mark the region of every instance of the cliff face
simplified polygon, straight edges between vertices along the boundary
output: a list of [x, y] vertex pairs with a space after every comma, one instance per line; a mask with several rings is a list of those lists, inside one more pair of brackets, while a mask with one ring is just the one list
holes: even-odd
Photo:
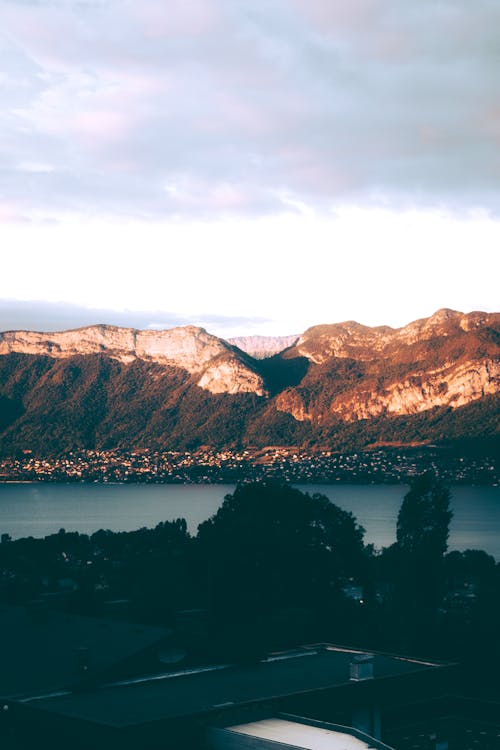
[[[193, 326], [180, 327], [162, 331], [139, 330], [100, 325], [62, 332], [44, 333], [19, 331], [0, 333], [0, 354], [16, 353], [47, 356], [53, 358], [62, 359], [83, 355], [105, 355], [127, 365], [137, 360], [183, 369], [192, 374], [200, 374], [197, 385], [213, 393], [228, 393], [251, 392], [262, 396], [265, 391], [262, 378], [240, 357], [237, 351], [224, 341], [207, 333], [204, 329]], [[222, 367], [221, 358], [226, 362]]]
[[280, 353], [259, 360], [194, 325], [165, 331], [142, 331], [100, 325], [61, 333], [7, 332], [0, 335], [0, 450], [7, 452], [28, 448], [38, 452], [67, 450], [76, 447], [129, 447], [186, 448], [202, 444], [222, 446], [314, 443], [355, 448], [381, 440], [409, 442], [439, 439], [496, 434], [500, 421], [500, 315], [477, 312], [466, 315], [447, 309], [398, 329], [386, 327], [371, 328], [352, 322], [312, 327]]
[[258, 335], [254, 336], [247, 336], [228, 339], [229, 343], [237, 347], [256, 359], [264, 359], [275, 355], [290, 347], [296, 343], [299, 337], [298, 335], [282, 336], [265, 336]]
[[332, 415], [345, 422], [374, 418], [383, 415], [409, 415], [439, 407], [457, 408], [488, 395], [498, 394], [500, 387], [499, 342], [500, 315], [476, 312], [465, 315], [445, 308], [429, 318], [416, 321], [400, 329], [386, 327], [370, 328], [351, 322], [311, 328], [300, 337], [296, 345], [285, 353], [286, 357], [306, 357], [312, 365], [307, 376], [295, 390], [284, 391], [277, 399], [276, 408], [291, 414], [297, 420], [323, 421]]
[[408, 415], [443, 406], [454, 408], [461, 407], [485, 396], [498, 393], [500, 380], [500, 367], [497, 361], [488, 360], [471, 362], [453, 367], [447, 367], [436, 371], [416, 373], [406, 377], [400, 382], [388, 384], [380, 393], [374, 390], [360, 392], [351, 396], [340, 398], [331, 405], [331, 412], [337, 415], [344, 421], [349, 422], [386, 415]]

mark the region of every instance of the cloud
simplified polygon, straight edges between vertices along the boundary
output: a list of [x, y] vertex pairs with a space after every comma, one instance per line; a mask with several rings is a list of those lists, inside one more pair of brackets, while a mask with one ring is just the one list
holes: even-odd
[[264, 4], [241, 0], [190, 0], [175, 4], [151, 0], [65, 0], [38, 2], [5, 0], [0, 10], [5, 75], [0, 80], [0, 156], [4, 165], [0, 179], [0, 195], [8, 205], [15, 203], [21, 215], [51, 217], [70, 212], [84, 216], [193, 217], [279, 213], [296, 204], [326, 212], [341, 204], [443, 207], [461, 212], [467, 206], [497, 211], [497, 187], [500, 174], [500, 105], [497, 82], [497, 29], [500, 22], [500, 5], [492, 0], [403, 3], [392, 0], [282, 0]]
[[231, 335], [241, 327], [246, 330], [251, 330], [269, 321], [266, 317], [256, 316], [252, 317], [238, 315], [232, 316], [213, 313], [198, 313], [191, 315], [181, 315], [170, 311], [94, 309], [74, 304], [64, 303], [53, 303], [40, 300], [26, 301], [10, 299], [0, 299], [0, 331], [15, 330], [31, 330], [44, 332], [65, 330], [100, 324], [104, 324], [141, 329], [169, 329], [177, 326], [196, 325], [206, 328], [211, 332], [217, 331], [219, 335]]

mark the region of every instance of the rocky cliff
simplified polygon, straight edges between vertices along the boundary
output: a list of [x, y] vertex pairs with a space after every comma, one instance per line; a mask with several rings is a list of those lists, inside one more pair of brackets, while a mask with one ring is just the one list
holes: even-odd
[[351, 322], [312, 327], [281, 352], [259, 359], [193, 325], [164, 331], [142, 331], [100, 325], [61, 333], [6, 332], [0, 335], [0, 451], [7, 453], [26, 448], [41, 453], [80, 447], [124, 447], [191, 448], [199, 445], [228, 446], [283, 444], [325, 445], [330, 448], [357, 449], [376, 442], [409, 443], [496, 435], [500, 424], [500, 315], [477, 312], [466, 314], [444, 309], [397, 330], [386, 326], [372, 328]]
[[299, 335], [281, 336], [268, 336], [256, 335], [254, 336], [247, 336], [228, 339], [229, 343], [239, 348], [251, 356], [256, 359], [264, 359], [275, 355], [290, 347], [296, 343], [299, 338]]
[[101, 354], [126, 364], [139, 360], [182, 369], [192, 374], [200, 375], [196, 382], [201, 387], [213, 393], [231, 393], [248, 392], [264, 395], [265, 391], [262, 378], [233, 346], [198, 327], [192, 326], [179, 327], [162, 331], [134, 329], [103, 325], [97, 325], [63, 332], [43, 333], [24, 331], [11, 331], [0, 334], [0, 354], [18, 353], [28, 355], [44, 355], [52, 358], [65, 359], [76, 356]]
[[359, 392], [353, 395], [338, 399], [332, 406], [332, 413], [336, 413], [345, 421], [353, 421], [385, 415], [408, 415], [443, 406], [455, 409], [468, 404], [487, 395], [493, 395], [499, 392], [500, 368], [498, 361], [487, 359], [483, 361], [472, 361], [455, 366], [450, 366], [429, 372], [413, 372], [401, 381], [389, 384], [381, 391], [371, 390]]
[[335, 325], [314, 327], [305, 332], [293, 347], [286, 352], [285, 357], [305, 357], [313, 364], [307, 376], [296, 389], [285, 391], [277, 398], [277, 409], [290, 413], [295, 419], [323, 422], [331, 417], [350, 422], [382, 416], [410, 415], [440, 407], [457, 408], [489, 395], [496, 395], [500, 390], [499, 337], [500, 315], [477, 312], [465, 314], [443, 308], [429, 318], [416, 321], [400, 329], [387, 327], [369, 328], [351, 321]]

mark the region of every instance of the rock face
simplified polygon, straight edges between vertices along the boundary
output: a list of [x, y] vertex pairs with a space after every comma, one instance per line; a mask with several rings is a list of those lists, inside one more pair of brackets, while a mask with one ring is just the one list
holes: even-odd
[[303, 396], [299, 393], [297, 389], [287, 389], [276, 397], [275, 405], [277, 410], [283, 412], [291, 414], [295, 420], [302, 422], [305, 421], [310, 421], [313, 419], [313, 415], [307, 411]]
[[[192, 374], [201, 374], [197, 384], [213, 393], [228, 393], [251, 392], [263, 396], [265, 391], [262, 378], [245, 363], [234, 348], [224, 341], [207, 333], [204, 329], [193, 326], [180, 327], [162, 331], [139, 330], [103, 325], [98, 325], [64, 332], [44, 333], [20, 331], [0, 333], [0, 354], [17, 353], [48, 356], [54, 358], [69, 358], [78, 355], [104, 354], [125, 364], [140, 360], [183, 369]], [[220, 362], [224, 357], [224, 367]]]
[[223, 355], [212, 360], [196, 384], [214, 394], [219, 394], [226, 393], [231, 394], [246, 393], [253, 393], [259, 396], [265, 395], [265, 391], [262, 377], [249, 368], [242, 365], [235, 356]]
[[500, 381], [500, 366], [497, 361], [485, 360], [444, 368], [429, 373], [413, 374], [407, 377], [401, 382], [391, 384], [381, 392], [365, 391], [344, 399], [340, 398], [332, 404], [331, 411], [347, 422], [387, 415], [410, 415], [443, 406], [454, 408], [466, 405], [485, 396], [498, 393]]
[[[39, 453], [102, 447], [146, 447], [188, 449], [200, 445], [228, 446], [261, 445], [325, 445], [331, 448], [356, 449], [379, 442], [420, 442], [497, 435], [500, 423], [500, 315], [478, 312], [466, 314], [441, 309], [430, 318], [419, 320], [399, 329], [384, 327], [372, 328], [353, 322], [316, 326], [306, 331], [295, 343], [280, 338], [279, 345], [288, 344], [282, 352], [258, 360], [200, 328], [189, 326], [163, 331], [143, 331], [102, 325], [57, 333], [11, 332], [0, 334], [0, 450], [7, 454], [28, 448]], [[278, 343], [267, 341], [261, 349], [269, 354]], [[251, 336], [246, 342], [249, 351], [256, 342]]]
[[[332, 415], [345, 422], [395, 415], [411, 415], [438, 407], [457, 408], [500, 391], [499, 329], [500, 315], [474, 312], [467, 315], [443, 308], [429, 318], [416, 321], [400, 329], [386, 327], [370, 328], [351, 321], [334, 325], [313, 327], [304, 333], [293, 347], [284, 354], [288, 357], [303, 356], [316, 366], [295, 391], [280, 394], [275, 407], [291, 414], [296, 420], [323, 420]], [[342, 379], [342, 363], [347, 363], [357, 371], [355, 378], [338, 384], [337, 388], [330, 386], [332, 397], [327, 399], [323, 388], [319, 399], [310, 393], [320, 391], [313, 383], [336, 376]]]
[[263, 336], [258, 335], [254, 336], [237, 337], [228, 339], [229, 343], [237, 347], [251, 356], [256, 359], [262, 359], [273, 356], [294, 345], [300, 337], [298, 335], [282, 336]]

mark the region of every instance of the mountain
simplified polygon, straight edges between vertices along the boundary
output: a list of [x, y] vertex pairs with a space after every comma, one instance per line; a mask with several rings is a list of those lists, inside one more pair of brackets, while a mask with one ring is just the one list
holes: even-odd
[[251, 362], [242, 352], [223, 340], [207, 333], [204, 329], [193, 326], [179, 327], [163, 331], [134, 329], [103, 325], [97, 325], [68, 331], [45, 333], [23, 331], [11, 331], [0, 334], [0, 355], [16, 353], [49, 357], [59, 359], [69, 359], [75, 356], [104, 355], [125, 364], [139, 361], [159, 364], [166, 367], [179, 368], [195, 376], [197, 385], [213, 393], [226, 393], [253, 392], [264, 396], [264, 388], [262, 379], [252, 366]]
[[256, 359], [263, 359], [279, 353], [296, 343], [299, 338], [299, 335], [279, 336], [268, 336], [256, 335], [254, 336], [245, 336], [228, 339], [229, 343], [237, 347]]
[[[259, 359], [197, 327], [189, 326], [163, 331], [141, 331], [102, 325], [57, 333], [7, 332], [0, 334], [0, 451], [7, 455], [26, 448], [45, 455], [77, 448], [148, 447], [160, 449], [191, 449], [205, 444], [220, 447], [279, 445], [300, 445], [352, 450], [379, 444], [408, 444], [489, 437], [498, 434], [500, 375], [500, 315], [477, 312], [465, 314], [450, 310], [440, 310], [432, 316], [395, 330], [386, 326], [371, 328], [352, 321], [310, 328], [276, 354]], [[239, 343], [253, 352], [251, 339]]]
[[[296, 389], [286, 391], [278, 398], [278, 408], [291, 412], [296, 419], [322, 420], [338, 416], [344, 423], [381, 416], [414, 414], [437, 407], [455, 408], [466, 405], [485, 396], [498, 394], [500, 373], [499, 352], [500, 315], [481, 313], [463, 314], [443, 308], [429, 318], [416, 321], [403, 328], [395, 329], [387, 327], [371, 328], [352, 322], [310, 328], [283, 356], [290, 359], [304, 357], [316, 365]], [[325, 411], [326, 394], [330, 398]]]

